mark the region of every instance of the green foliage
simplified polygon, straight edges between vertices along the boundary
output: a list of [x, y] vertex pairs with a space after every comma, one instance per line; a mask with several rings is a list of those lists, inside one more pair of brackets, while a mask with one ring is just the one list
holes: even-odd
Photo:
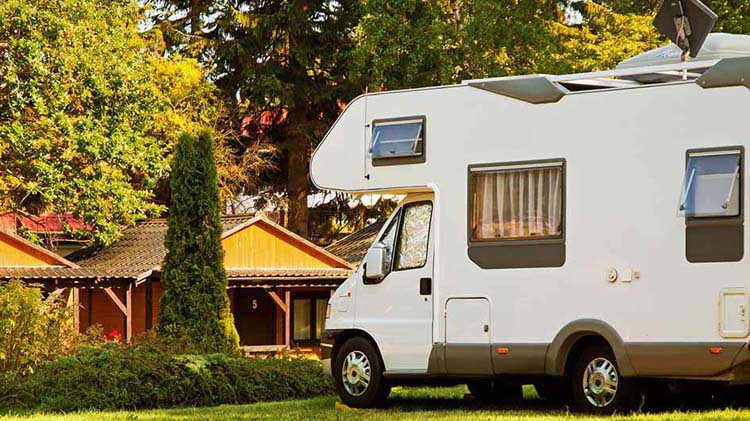
[[558, 22], [549, 23], [549, 32], [556, 40], [556, 44], [546, 47], [550, 61], [544, 71], [551, 73], [573, 73], [614, 69], [619, 62], [659, 46], [665, 42], [653, 25], [653, 15], [619, 14], [608, 7], [591, 2], [582, 2], [578, 8], [585, 20], [582, 24], [573, 26]]
[[223, 263], [224, 254], [221, 242], [222, 228], [220, 216], [221, 209], [211, 132], [203, 131], [196, 137], [187, 134], [180, 137], [172, 166], [171, 189], [172, 196], [165, 245], [168, 251], [163, 264], [161, 281], [166, 289], [162, 296], [157, 328], [159, 335], [181, 343], [191, 344], [197, 352], [223, 352], [236, 353], [239, 347], [239, 337], [236, 331], [226, 292], [227, 278]]
[[[750, 34], [750, 22], [747, 18], [750, 14], [750, 2], [743, 0], [704, 0], [703, 2], [713, 10], [718, 16], [714, 32], [725, 32], [739, 34]], [[597, 0], [598, 3], [608, 6], [620, 13], [637, 14], [649, 16], [655, 14], [662, 0]]]
[[[236, 111], [235, 124], [244, 126], [245, 135], [239, 139], [237, 153], [241, 154], [261, 141], [273, 143], [283, 153], [279, 154], [279, 171], [263, 180], [277, 191], [287, 193], [289, 207], [288, 218], [289, 228], [303, 236], [307, 235], [307, 196], [310, 190], [307, 159], [310, 149], [319, 141], [340, 112], [343, 100], [349, 100], [359, 91], [359, 87], [349, 74], [350, 52], [354, 44], [350, 35], [359, 17], [359, 0], [317, 1], [286, 0], [256, 1], [158, 0], [156, 13], [166, 39], [172, 41], [174, 50], [193, 54], [211, 63], [215, 80], [230, 108]], [[282, 112], [287, 118], [261, 125], [259, 116], [263, 111]], [[195, 25], [201, 18], [207, 24]]]
[[[104, 410], [121, 408], [134, 409], [185, 406], [208, 406], [224, 404], [235, 404], [309, 397], [332, 393], [333, 389], [329, 379], [324, 377], [319, 363], [300, 359], [277, 359], [265, 360], [226, 356], [222, 354], [175, 356], [169, 349], [154, 343], [126, 346], [114, 342], [102, 346], [84, 348], [72, 356], [59, 358], [44, 365], [32, 375], [14, 379], [14, 385], [6, 385], [6, 392], [17, 398], [5, 406], [33, 408], [48, 411]], [[0, 379], [0, 391], [4, 388]]]
[[66, 307], [64, 302], [55, 299], [43, 300], [40, 287], [28, 286], [19, 280], [0, 284], [0, 373], [8, 372], [24, 374], [32, 371], [40, 363], [71, 351], [74, 347], [77, 334], [74, 329], [71, 309]]
[[0, 160], [0, 209], [12, 209], [35, 214], [46, 212], [72, 212], [94, 228], [93, 240], [105, 245], [116, 239], [120, 226], [162, 213], [164, 207], [154, 202], [153, 191], [168, 172], [167, 160], [177, 131], [194, 131], [217, 117], [215, 89], [206, 79], [198, 61], [175, 56], [167, 58], [154, 48], [156, 43], [138, 33], [138, 22], [144, 17], [135, 2], [128, 0], [99, 1], [91, 0], [8, 0], [0, 3]]
[[[352, 68], [355, 76], [374, 90], [457, 83], [464, 79], [535, 73], [562, 73], [608, 69], [624, 59], [659, 45], [661, 41], [651, 24], [652, 16], [624, 15], [590, 1], [575, 2], [544, 0], [498, 2], [490, 0], [477, 0], [424, 2], [413, 0], [388, 1], [364, 0], [363, 16], [355, 32], [356, 46]], [[577, 23], [571, 16], [572, 11], [579, 13], [582, 21]]]
[[463, 79], [529, 73], [540, 67], [540, 61], [544, 60], [537, 50], [550, 40], [544, 23], [556, 19], [559, 13], [553, 1], [543, 0], [519, 1], [469, 0], [461, 1], [442, 0], [431, 2], [412, 0], [398, 0], [392, 1], [364, 0], [363, 5], [363, 16], [355, 32], [356, 47], [352, 68], [356, 78], [364, 81], [371, 90], [404, 88], [455, 83]]

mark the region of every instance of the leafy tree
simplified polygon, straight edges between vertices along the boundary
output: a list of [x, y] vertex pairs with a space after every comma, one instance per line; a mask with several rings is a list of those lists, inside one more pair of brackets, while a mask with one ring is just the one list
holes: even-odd
[[[179, 41], [176, 51], [191, 51], [212, 66], [216, 83], [229, 103], [240, 112], [234, 123], [248, 134], [259, 134], [243, 138], [246, 144], [255, 144], [259, 139], [273, 142], [281, 151], [278, 178], [267, 180], [289, 196], [288, 227], [297, 233], [308, 235], [307, 197], [310, 190], [308, 162], [311, 149], [322, 137], [341, 110], [341, 100], [353, 97], [358, 90], [348, 77], [349, 53], [353, 45], [350, 34], [358, 20], [358, 0], [271, 0], [262, 2], [243, 0], [209, 2], [205, 1], [164, 0], [157, 3], [160, 14], [154, 18], [173, 30], [166, 38]], [[247, 125], [258, 125], [261, 120], [271, 120], [263, 130], [248, 130]], [[196, 18], [204, 24], [196, 25]]]
[[577, 10], [581, 13], [582, 23], [573, 25], [565, 22], [553, 22], [547, 27], [556, 42], [548, 46], [546, 55], [550, 60], [544, 67], [544, 72], [553, 73], [570, 73], [607, 70], [612, 69], [621, 61], [662, 45], [666, 42], [653, 25], [653, 15], [624, 14], [618, 13], [606, 6], [589, 1], [578, 3]]
[[[387, 1], [364, 0], [363, 16], [355, 32], [356, 46], [352, 71], [372, 89], [390, 89], [456, 83], [464, 79], [535, 73], [559, 73], [612, 68], [618, 61], [659, 45], [660, 41], [651, 24], [652, 16], [623, 15], [590, 1], [571, 2], [548, 0], [498, 2], [491, 0], [442, 0], [431, 2], [412, 0]], [[580, 13], [580, 23], [572, 14]]]
[[[714, 31], [719, 32], [726, 32], [740, 34], [750, 34], [750, 22], [747, 18], [750, 14], [750, 3], [745, 0], [702, 0], [705, 4], [718, 14], [718, 19]], [[619, 13], [635, 14], [647, 16], [654, 16], [662, 0], [597, 0], [597, 3], [611, 7], [615, 11]]]
[[162, 266], [161, 280], [165, 287], [158, 317], [157, 332], [163, 337], [188, 346], [199, 352], [237, 352], [239, 345], [239, 339], [231, 312], [226, 291], [228, 281], [223, 262], [224, 255], [221, 242], [222, 229], [219, 192], [211, 132], [203, 131], [196, 137], [187, 134], [180, 137], [172, 166], [171, 189], [172, 194], [165, 245], [168, 251]]
[[463, 79], [529, 73], [540, 67], [539, 62], [545, 57], [540, 57], [539, 48], [552, 40], [546, 29], [546, 23], [555, 20], [561, 12], [554, 1], [542, 0], [500, 2], [492, 0], [441, 0], [430, 2], [415, 0], [397, 0], [391, 1], [363, 0], [363, 16], [355, 32], [356, 48], [352, 67], [354, 78], [363, 80], [372, 90], [405, 88], [454, 83]]
[[168, 169], [166, 162], [176, 129], [189, 130], [194, 122], [202, 123], [209, 117], [211, 104], [194, 102], [195, 98], [210, 98], [208, 85], [197, 61], [162, 57], [149, 51], [149, 43], [138, 32], [138, 21], [143, 17], [134, 2], [126, 0], [99, 2], [91, 0], [8, 0], [0, 4], [0, 169], [0, 208], [35, 214], [47, 212], [72, 212], [94, 228], [93, 239], [105, 245], [116, 239], [120, 226], [131, 224], [139, 219], [160, 214], [164, 207], [153, 201], [153, 190]]

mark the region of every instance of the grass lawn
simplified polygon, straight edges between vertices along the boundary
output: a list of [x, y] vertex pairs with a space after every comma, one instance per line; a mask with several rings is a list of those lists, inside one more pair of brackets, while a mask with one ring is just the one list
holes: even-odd
[[488, 406], [462, 399], [467, 390], [463, 387], [438, 389], [424, 388], [395, 388], [387, 408], [374, 410], [357, 410], [342, 408], [336, 405], [337, 400], [334, 396], [305, 400], [205, 408], [193, 408], [162, 410], [106, 412], [89, 412], [63, 415], [45, 414], [6, 415], [0, 416], [0, 420], [20, 419], [25, 420], [232, 420], [267, 420], [272, 421], [295, 420], [428, 420], [432, 421], [443, 420], [549, 420], [564, 419], [587, 420], [597, 419], [612, 420], [628, 419], [648, 421], [653, 420], [750, 420], [750, 410], [719, 409], [697, 412], [682, 412], [675, 410], [668, 412], [599, 418], [571, 415], [561, 408], [552, 407], [540, 400], [533, 400], [533, 389], [525, 390], [528, 398], [522, 406], [513, 408]]

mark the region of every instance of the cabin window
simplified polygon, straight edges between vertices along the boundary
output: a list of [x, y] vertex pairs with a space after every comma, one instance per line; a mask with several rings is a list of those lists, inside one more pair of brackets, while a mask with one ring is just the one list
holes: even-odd
[[325, 318], [326, 307], [328, 299], [322, 298], [314, 298], [296, 298], [292, 300], [292, 310], [293, 314], [292, 323], [292, 336], [295, 341], [318, 341], [320, 340]]
[[739, 216], [740, 176], [740, 151], [736, 151], [692, 153], [688, 155], [687, 167], [684, 177], [680, 209], [688, 217], [703, 218], [710, 217]]
[[396, 256], [396, 270], [404, 270], [420, 268], [425, 265], [427, 258], [430, 226], [431, 222], [432, 206], [431, 202], [422, 202], [408, 205], [404, 208], [403, 215], [403, 219], [398, 240], [398, 250]]
[[689, 150], [686, 155], [685, 173], [683, 179], [679, 209], [680, 213], [685, 217], [686, 233], [686, 259], [692, 263], [714, 262], [734, 262], [742, 259], [744, 252], [743, 205], [743, 174], [744, 148], [740, 147]]
[[374, 166], [420, 163], [425, 162], [425, 117], [410, 117], [406, 118], [373, 121], [373, 125], [370, 150]]
[[469, 167], [469, 253], [473, 260], [483, 268], [550, 267], [561, 266], [564, 262], [564, 220], [565, 160], [552, 160], [504, 164], [478, 165]]

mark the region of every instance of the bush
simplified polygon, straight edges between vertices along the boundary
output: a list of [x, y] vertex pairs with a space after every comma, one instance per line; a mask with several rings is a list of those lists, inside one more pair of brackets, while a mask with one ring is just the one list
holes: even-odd
[[187, 406], [210, 406], [222, 404], [237, 404], [309, 397], [333, 393], [332, 383], [323, 374], [318, 362], [299, 359], [249, 359], [221, 354], [174, 356], [168, 350], [152, 344], [124, 345], [110, 343], [102, 346], [83, 348], [74, 355], [60, 358], [42, 366], [34, 373], [14, 382], [18, 386], [6, 387], [6, 392], [17, 398], [3, 404], [10, 407], [21, 407], [62, 412], [85, 410], [133, 409]]
[[37, 286], [31, 286], [19, 281], [0, 283], [0, 372], [14, 372], [23, 374], [32, 371], [37, 364], [51, 359], [59, 355], [71, 352], [75, 347], [78, 336], [73, 324], [72, 309], [66, 307], [63, 301], [52, 297], [47, 300], [43, 299], [41, 289]]

